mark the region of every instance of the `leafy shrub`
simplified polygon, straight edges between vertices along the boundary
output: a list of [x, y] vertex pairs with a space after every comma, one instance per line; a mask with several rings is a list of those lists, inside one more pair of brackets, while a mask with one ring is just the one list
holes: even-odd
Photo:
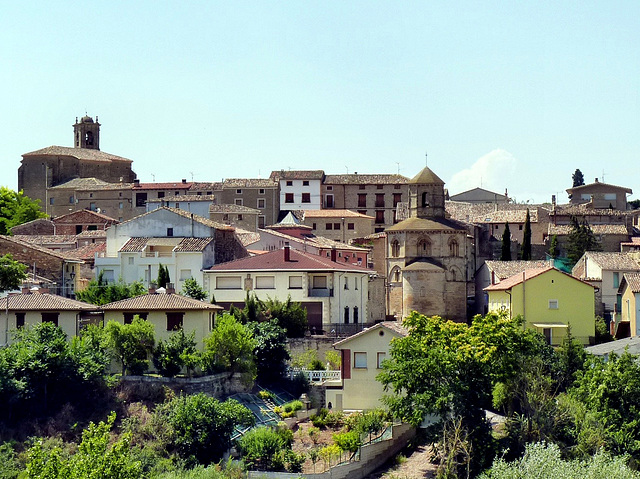
[[128, 373], [134, 375], [143, 374], [148, 368], [148, 357], [153, 351], [155, 342], [154, 331], [154, 324], [135, 316], [133, 320], [130, 324], [122, 324], [115, 321], [109, 321], [105, 328], [108, 338], [110, 348], [116, 357], [122, 363], [122, 374], [124, 375]]
[[325, 365], [318, 359], [314, 359], [309, 363], [307, 368], [310, 370], [317, 371], [321, 371], [325, 370]]
[[18, 461], [13, 446], [9, 443], [0, 444], [0, 477], [7, 479], [13, 479], [17, 478], [20, 471]]
[[283, 453], [290, 449], [293, 438], [293, 434], [289, 429], [281, 428], [259, 427], [249, 431], [237, 441], [238, 447], [244, 461], [248, 467], [260, 470], [266, 470], [279, 471], [284, 470], [287, 462], [287, 456]]
[[258, 393], [258, 397], [259, 397], [264, 400], [271, 399], [273, 398], [273, 394], [269, 391], [265, 390], [260, 390]]
[[354, 453], [357, 452], [362, 443], [360, 437], [359, 433], [356, 431], [348, 431], [350, 432], [338, 433], [334, 434], [333, 437], [334, 442], [342, 451], [346, 451]]
[[195, 331], [189, 334], [185, 334], [183, 328], [171, 334], [167, 341], [160, 340], [153, 353], [153, 361], [154, 365], [160, 374], [165, 377], [173, 377], [180, 373], [183, 367], [187, 367], [192, 371], [196, 366], [199, 361], [199, 356], [195, 339]]

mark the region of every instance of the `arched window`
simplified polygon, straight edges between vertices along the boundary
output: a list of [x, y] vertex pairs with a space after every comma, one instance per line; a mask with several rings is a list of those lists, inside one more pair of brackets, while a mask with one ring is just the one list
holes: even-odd
[[425, 238], [423, 238], [418, 241], [417, 248], [417, 256], [431, 256], [431, 244], [429, 240]]
[[400, 246], [398, 241], [397, 240], [393, 240], [391, 244], [391, 256], [394, 257], [398, 257], [399, 255]]
[[459, 256], [459, 247], [458, 243], [455, 239], [451, 239], [453, 240], [450, 240], [449, 245], [450, 256]]
[[455, 269], [453, 267], [450, 271], [451, 280], [454, 281], [456, 281], [457, 280], [456, 273]]
[[89, 145], [93, 145], [93, 135], [91, 131], [87, 131], [89, 132], [86, 132], [86, 138], [85, 136], [86, 145], [91, 146]]
[[396, 283], [401, 281], [401, 273], [400, 268], [396, 267], [392, 270], [390, 277], [391, 275], [391, 280]]
[[426, 207], [429, 206], [428, 195], [428, 193], [427, 192], [423, 192], [422, 195], [422, 207]]
[[349, 323], [349, 308], [347, 305], [344, 309], [344, 323], [347, 324]]
[[353, 310], [353, 321], [354, 323], [358, 323], [359, 315], [359, 310], [357, 306], [355, 306]]

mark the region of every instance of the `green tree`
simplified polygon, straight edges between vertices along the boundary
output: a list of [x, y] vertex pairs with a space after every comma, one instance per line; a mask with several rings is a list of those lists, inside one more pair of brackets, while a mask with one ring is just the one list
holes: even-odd
[[165, 447], [170, 450], [175, 450], [182, 459], [194, 459], [201, 464], [208, 464], [221, 459], [223, 454], [230, 446], [231, 434], [236, 426], [252, 426], [255, 420], [253, 414], [248, 409], [232, 399], [223, 402], [202, 393], [193, 395], [176, 397], [158, 406], [154, 414], [158, 421], [168, 424], [170, 428], [170, 432], [166, 440]]
[[580, 169], [576, 169], [572, 176], [572, 187], [574, 187], [581, 186], [585, 184], [583, 174]]
[[578, 222], [577, 218], [572, 216], [570, 221], [571, 229], [568, 238], [568, 258], [575, 264], [583, 255], [586, 251], [600, 251], [601, 249], [600, 245], [589, 225], [585, 219], [582, 223]]
[[284, 465], [280, 459], [279, 455], [282, 451], [289, 450], [291, 447], [293, 436], [290, 430], [277, 428], [265, 427], [259, 427], [249, 431], [238, 440], [238, 447], [245, 463], [251, 468], [256, 468], [260, 470], [280, 470], [284, 469]]
[[531, 260], [532, 255], [531, 248], [532, 250], [531, 239], [531, 229], [530, 212], [527, 208], [526, 216], [523, 233], [523, 242], [521, 246], [521, 260]]
[[82, 432], [82, 439], [75, 453], [69, 457], [64, 457], [60, 448], [56, 447], [51, 450], [45, 450], [42, 440], [38, 441], [29, 449], [25, 477], [29, 479], [139, 479], [143, 477], [141, 463], [133, 459], [130, 446], [131, 438], [129, 434], [125, 434], [115, 441], [111, 440], [110, 431], [115, 420], [115, 413], [111, 413], [106, 422], [92, 423]]
[[184, 295], [200, 301], [207, 299], [207, 293], [197, 281], [195, 278], [190, 278], [185, 280], [183, 285], [182, 292]]
[[292, 338], [304, 337], [308, 327], [307, 314], [306, 309], [302, 307], [301, 303], [292, 301], [289, 295], [285, 301], [269, 298], [263, 303], [264, 314], [267, 319], [271, 318], [277, 320], [278, 324], [286, 331], [287, 337]]
[[506, 222], [504, 231], [502, 236], [501, 261], [511, 261], [511, 237], [510, 230], [508, 222]]
[[257, 370], [257, 376], [261, 382], [270, 383], [282, 379], [287, 369], [287, 361], [291, 358], [287, 346], [287, 338], [285, 330], [279, 326], [275, 320], [258, 323], [249, 323], [248, 326], [252, 332], [255, 341], [254, 358]]
[[204, 341], [205, 346], [202, 358], [203, 369], [209, 372], [216, 372], [227, 371], [230, 375], [241, 373], [247, 381], [252, 381], [255, 377], [256, 368], [253, 357], [256, 342], [249, 328], [239, 322], [233, 315], [226, 313], [217, 319], [215, 327], [209, 336]]
[[105, 328], [108, 338], [109, 345], [114, 355], [122, 363], [122, 374], [124, 375], [128, 373], [134, 375], [143, 374], [148, 368], [148, 361], [149, 355], [153, 352], [155, 340], [154, 327], [152, 323], [135, 316], [133, 320], [130, 324], [122, 324], [115, 321], [109, 321]]
[[166, 288], [167, 283], [170, 283], [170, 277], [168, 269], [169, 268], [161, 263], [160, 262], [158, 271], [157, 284], [158, 288]]
[[109, 283], [104, 279], [104, 271], [100, 271], [97, 280], [90, 281], [86, 289], [75, 292], [78, 300], [97, 305], [102, 305], [121, 300], [143, 295], [146, 291], [142, 283], [138, 281], [128, 284], [120, 279], [117, 282]]
[[160, 374], [165, 377], [173, 377], [180, 373], [183, 367], [188, 368], [190, 374], [199, 362], [199, 356], [195, 339], [195, 331], [189, 334], [185, 334], [183, 329], [180, 329], [172, 333], [167, 341], [160, 340], [157, 345], [153, 353], [153, 361], [154, 365]]
[[24, 264], [13, 260], [12, 254], [6, 254], [0, 257], [0, 292], [18, 289], [27, 276], [26, 272], [27, 268]]
[[40, 210], [39, 200], [33, 200], [24, 195], [22, 191], [16, 192], [8, 188], [0, 186], [0, 235], [7, 235], [12, 233], [10, 231], [12, 227], [40, 218], [45, 218], [47, 215]]
[[554, 259], [558, 257], [560, 253], [559, 248], [557, 235], [553, 234], [555, 235], [552, 235], [550, 244], [549, 255]]

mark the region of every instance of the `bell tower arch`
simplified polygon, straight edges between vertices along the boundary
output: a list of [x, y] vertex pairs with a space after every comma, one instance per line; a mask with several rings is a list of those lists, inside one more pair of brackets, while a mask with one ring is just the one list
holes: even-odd
[[83, 148], [99, 150], [100, 126], [97, 115], [95, 121], [89, 116], [86, 115], [80, 119], [80, 122], [76, 116], [76, 122], [73, 126], [74, 130], [74, 148]]

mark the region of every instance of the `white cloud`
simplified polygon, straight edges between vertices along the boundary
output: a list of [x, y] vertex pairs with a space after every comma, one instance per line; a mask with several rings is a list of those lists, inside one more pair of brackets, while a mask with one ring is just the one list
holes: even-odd
[[512, 154], [505, 150], [501, 149], [496, 149], [481, 157], [477, 160], [468, 168], [458, 172], [453, 175], [447, 185], [448, 190], [451, 195], [457, 194], [474, 188], [479, 187], [498, 193], [503, 194], [505, 189], [509, 187], [515, 180], [518, 161]]

